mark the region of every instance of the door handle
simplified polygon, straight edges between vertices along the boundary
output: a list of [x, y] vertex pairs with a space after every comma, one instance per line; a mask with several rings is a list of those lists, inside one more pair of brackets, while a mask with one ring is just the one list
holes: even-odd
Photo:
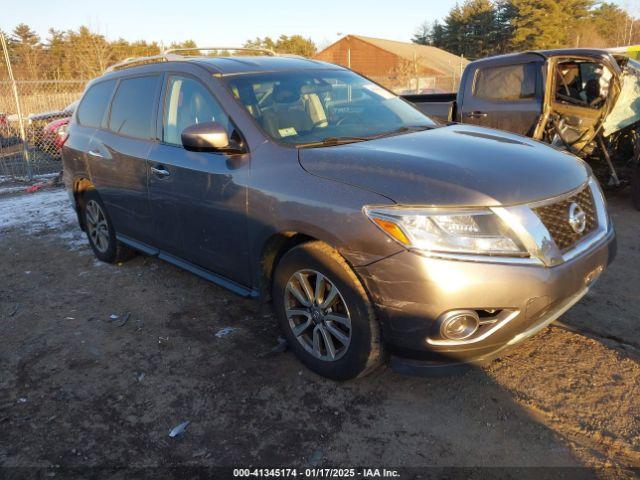
[[91, 156], [99, 158], [104, 158], [104, 154], [103, 156], [98, 150], [89, 150], [88, 153]]
[[473, 111], [466, 114], [466, 117], [471, 118], [483, 118], [487, 117], [487, 113], [479, 111]]
[[171, 173], [162, 166], [157, 166], [159, 167], [151, 167], [150, 169], [157, 177], [161, 178], [168, 177]]

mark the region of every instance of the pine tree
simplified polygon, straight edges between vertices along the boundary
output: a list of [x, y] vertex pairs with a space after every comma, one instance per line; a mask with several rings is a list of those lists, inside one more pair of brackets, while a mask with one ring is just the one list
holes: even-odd
[[463, 5], [461, 9], [463, 27], [464, 47], [462, 53], [468, 58], [480, 58], [492, 54], [496, 48], [496, 10], [493, 3], [489, 0], [467, 0]]
[[588, 17], [594, 4], [594, 0], [512, 0], [512, 4], [518, 10], [513, 22], [515, 30], [511, 45], [517, 50], [536, 49], [559, 48], [569, 46], [572, 32], [579, 24], [583, 20]]
[[456, 6], [451, 9], [444, 21], [443, 42], [443, 48], [450, 52], [460, 55], [464, 53], [465, 42], [464, 35], [464, 20], [460, 6], [456, 4]]
[[307, 57], [311, 57], [315, 54], [317, 49], [315, 44], [311, 39], [302, 37], [301, 35], [294, 35], [290, 36], [282, 35], [275, 41], [269, 37], [264, 37], [264, 39], [257, 37], [253, 40], [246, 41], [243, 47], [250, 48], [265, 48], [279, 53], [299, 55]]
[[[640, 28], [630, 28], [635, 19], [626, 11], [614, 3], [585, 0], [467, 0], [452, 8], [443, 23], [425, 21], [418, 28], [413, 38], [413, 42], [437, 46], [456, 54], [474, 58], [520, 50], [574, 47], [611, 47], [637, 42], [640, 37]], [[630, 30], [636, 34], [630, 38]]]
[[443, 24], [436, 22], [430, 25], [427, 21], [421, 25], [414, 37], [414, 42], [433, 45], [459, 55], [463, 55], [469, 58], [478, 58], [502, 51], [501, 42], [504, 43], [507, 30], [500, 23], [501, 3], [495, 3], [490, 0], [467, 0], [461, 5], [457, 5], [451, 9]]
[[592, 12], [590, 20], [590, 25], [602, 39], [603, 43], [602, 47], [611, 47], [634, 43], [633, 38], [629, 38], [630, 25], [634, 20], [627, 12], [617, 5], [613, 3], [604, 2], [599, 5]]
[[513, 24], [517, 14], [517, 10], [510, 0], [500, 0], [495, 5], [496, 12], [494, 18], [495, 24], [494, 29], [495, 33], [494, 42], [495, 44], [494, 53], [501, 54], [509, 52], [511, 42], [514, 32], [514, 28]]
[[445, 34], [446, 36], [445, 28], [438, 20], [434, 21], [431, 33], [430, 40], [431, 45], [438, 47], [443, 48], [445, 44]]
[[433, 25], [430, 22], [426, 21], [421, 24], [418, 27], [412, 38], [412, 42], [417, 44], [424, 45], [431, 45], [431, 37], [433, 29]]
[[61, 79], [65, 77], [65, 73], [68, 68], [69, 55], [68, 46], [66, 40], [66, 36], [65, 32], [51, 28], [47, 40], [48, 46], [46, 58], [46, 76], [51, 79]]
[[38, 77], [39, 66], [42, 55], [42, 46], [40, 37], [27, 25], [22, 23], [15, 27], [11, 35], [8, 40], [11, 59], [13, 65], [14, 75], [18, 78], [34, 79]]

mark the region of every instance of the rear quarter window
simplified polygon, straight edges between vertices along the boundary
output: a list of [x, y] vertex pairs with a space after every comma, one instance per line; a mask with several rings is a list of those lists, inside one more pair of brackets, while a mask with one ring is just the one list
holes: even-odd
[[100, 127], [115, 85], [115, 80], [111, 80], [92, 85], [84, 95], [78, 108], [76, 120], [80, 125], [97, 128]]
[[109, 129], [118, 134], [141, 139], [150, 139], [154, 130], [152, 122], [157, 105], [156, 98], [160, 77], [156, 75], [140, 77], [121, 79], [112, 103], [109, 124]]
[[483, 99], [497, 101], [514, 101], [534, 98], [536, 93], [537, 63], [527, 63], [525, 64], [509, 65], [483, 68], [479, 69], [476, 76], [474, 90], [474, 96]]

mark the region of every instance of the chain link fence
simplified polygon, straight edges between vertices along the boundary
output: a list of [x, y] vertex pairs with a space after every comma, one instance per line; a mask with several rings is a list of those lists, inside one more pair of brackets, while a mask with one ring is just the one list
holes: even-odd
[[[361, 65], [364, 67], [361, 73], [399, 95], [457, 93], [464, 68], [468, 62], [464, 60], [456, 64], [447, 64], [446, 68], [442, 68], [443, 73], [424, 66], [428, 64], [428, 59], [422, 58], [418, 60], [409, 61], [400, 59], [394, 65], [388, 65], [381, 61], [377, 62], [366, 59], [359, 62], [358, 54], [352, 54], [349, 59], [355, 72], [361, 71], [357, 67]], [[372, 74], [366, 70], [381, 71], [382, 74]]]
[[60, 152], [62, 135], [88, 80], [25, 80], [14, 77], [5, 37], [0, 33], [0, 179], [31, 179], [36, 176], [61, 172]]
[[460, 76], [423, 76], [419, 75], [413, 76], [401, 76], [391, 74], [384, 76], [368, 76], [372, 80], [380, 84], [399, 95], [422, 94], [426, 94], [457, 93], [460, 82]]
[[60, 141], [69, 118], [72, 114], [86, 84], [86, 80], [60, 81], [13, 81], [0, 79], [0, 176], [14, 178], [30, 178], [39, 175], [61, 171], [60, 152]]

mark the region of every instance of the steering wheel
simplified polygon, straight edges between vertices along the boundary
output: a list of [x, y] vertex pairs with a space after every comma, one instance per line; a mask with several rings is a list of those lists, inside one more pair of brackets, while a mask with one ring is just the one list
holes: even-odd
[[328, 121], [329, 120], [325, 119], [323, 120], [319, 120], [315, 121], [309, 129], [304, 132], [305, 134], [309, 134], [314, 132], [318, 129], [322, 127], [327, 127], [328, 125]]

